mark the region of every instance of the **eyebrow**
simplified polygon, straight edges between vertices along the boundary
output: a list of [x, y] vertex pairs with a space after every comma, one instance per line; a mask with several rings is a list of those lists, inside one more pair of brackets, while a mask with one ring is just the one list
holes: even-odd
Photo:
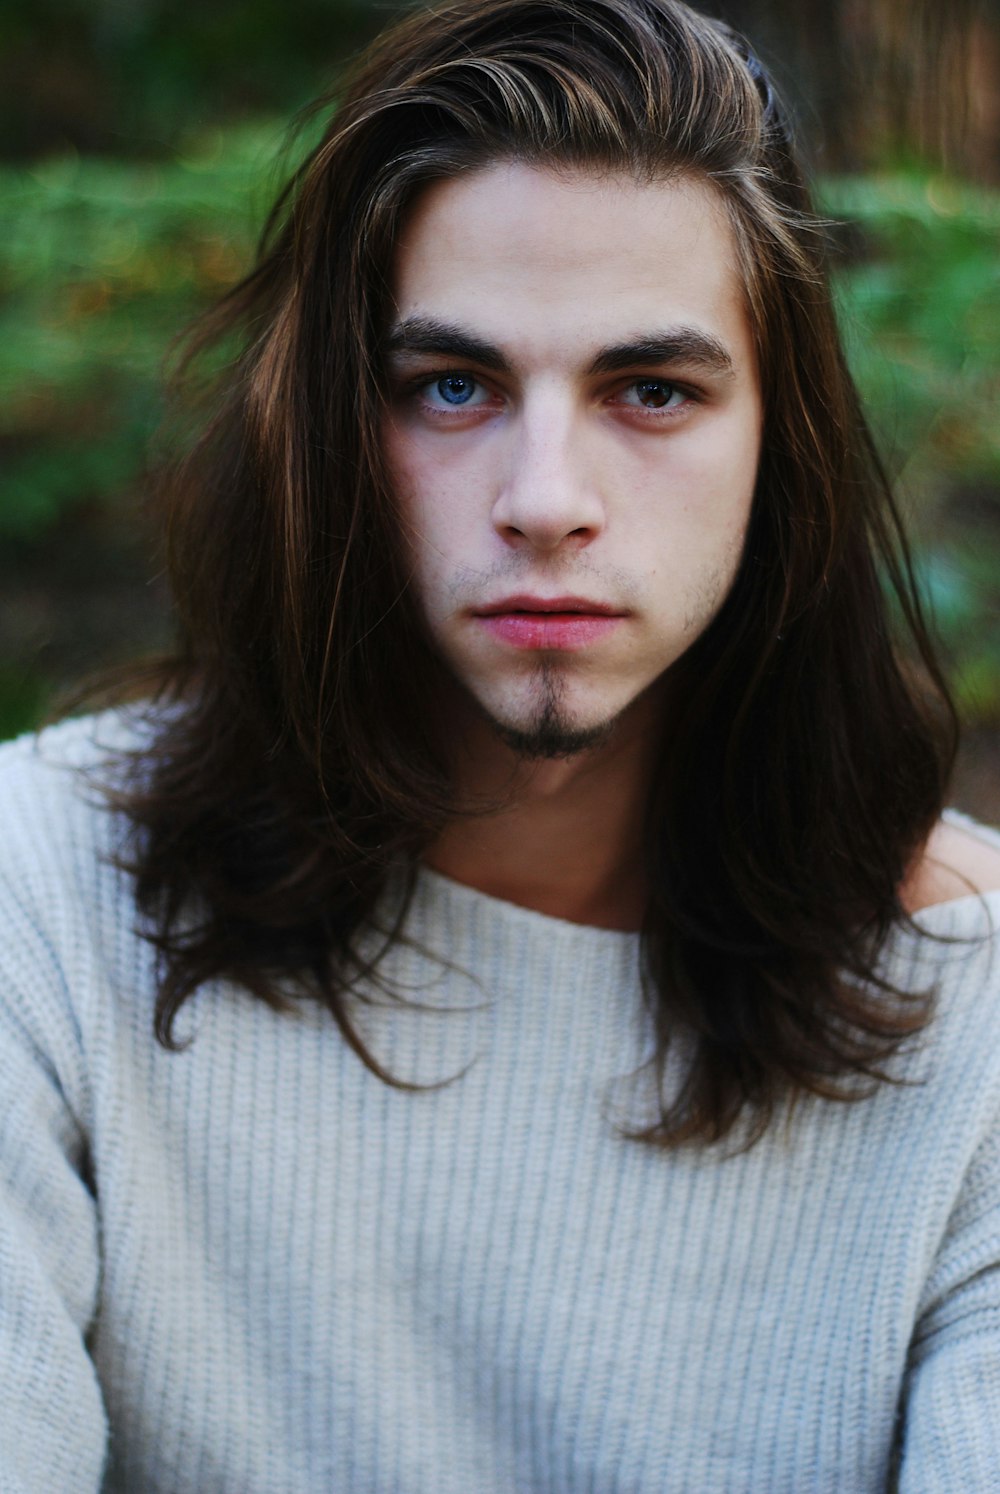
[[691, 327], [681, 326], [664, 332], [607, 347], [599, 351], [590, 367], [590, 373], [597, 374], [614, 372], [640, 364], [681, 364], [701, 368], [707, 372], [730, 376], [734, 373], [733, 360], [723, 343], [709, 334]]
[[512, 372], [510, 362], [497, 346], [477, 337], [460, 326], [425, 317], [410, 317], [394, 325], [385, 341], [385, 349], [388, 354], [409, 353], [441, 355], [458, 358], [507, 375]]
[[[710, 334], [693, 327], [679, 326], [605, 347], [599, 350], [589, 366], [588, 373], [594, 375], [615, 372], [638, 365], [683, 364], [728, 377], [734, 374], [733, 359], [723, 343]], [[387, 354], [409, 353], [441, 355], [461, 359], [499, 373], [509, 374], [513, 371], [510, 361], [497, 345], [483, 340], [461, 326], [422, 316], [405, 318], [392, 327], [385, 342]]]

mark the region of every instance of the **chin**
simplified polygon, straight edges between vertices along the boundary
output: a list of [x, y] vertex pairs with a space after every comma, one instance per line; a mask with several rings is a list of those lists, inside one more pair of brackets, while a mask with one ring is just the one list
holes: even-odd
[[531, 760], [562, 759], [570, 758], [604, 745], [615, 731], [622, 712], [600, 712], [591, 703], [590, 710], [573, 709], [567, 698], [565, 677], [557, 670], [543, 668], [533, 690], [531, 702], [517, 711], [496, 713], [484, 702], [482, 707], [497, 737], [520, 757]]
[[545, 719], [522, 725], [510, 725], [494, 720], [492, 724], [499, 739], [522, 759], [535, 761], [565, 759], [574, 757], [604, 745], [614, 732], [616, 720], [589, 726], [576, 726], [569, 722], [556, 719]]

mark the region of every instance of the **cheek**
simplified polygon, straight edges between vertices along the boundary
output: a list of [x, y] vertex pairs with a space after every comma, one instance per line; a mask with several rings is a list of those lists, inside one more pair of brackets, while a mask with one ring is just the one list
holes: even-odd
[[644, 556], [651, 593], [659, 598], [664, 617], [688, 642], [709, 623], [725, 601], [739, 569], [752, 507], [756, 472], [756, 446], [732, 441], [729, 452], [715, 447], [707, 456], [704, 443], [683, 453], [676, 451], [670, 482], [648, 494], [642, 528], [650, 541]]
[[439, 589], [460, 568], [481, 566], [489, 561], [483, 546], [488, 548], [490, 528], [488, 518], [489, 503], [488, 478], [482, 462], [461, 451], [456, 441], [444, 455], [439, 444], [394, 426], [387, 435], [386, 450], [390, 473], [397, 496], [404, 541], [421, 584], [427, 590]]
[[670, 497], [657, 495], [659, 501], [650, 503], [639, 526], [639, 537], [644, 540], [636, 557], [658, 581], [668, 580], [683, 589], [687, 583], [703, 584], [706, 577], [731, 578], [738, 567], [748, 527], [752, 504], [752, 491], [743, 484], [735, 488], [727, 484], [681, 483]]
[[440, 503], [433, 501], [433, 494], [440, 491], [440, 481], [436, 482], [418, 442], [414, 441], [402, 427], [390, 422], [383, 433], [388, 468], [395, 495], [403, 544], [419, 579], [424, 579], [430, 559], [438, 547], [437, 527], [439, 520]]
[[676, 515], [679, 530], [690, 549], [708, 559], [714, 556], [721, 566], [731, 563], [734, 552], [737, 560], [749, 522], [755, 490], [759, 451], [757, 424], [738, 422], [731, 430], [715, 432], [710, 446], [703, 442], [678, 450], [671, 489], [680, 502], [680, 513]]
[[385, 441], [389, 470], [395, 492], [401, 542], [421, 608], [432, 629], [447, 613], [448, 589], [462, 545], [456, 513], [448, 500], [448, 486], [437, 467], [432, 471], [427, 461], [421, 462], [419, 451], [397, 432]]

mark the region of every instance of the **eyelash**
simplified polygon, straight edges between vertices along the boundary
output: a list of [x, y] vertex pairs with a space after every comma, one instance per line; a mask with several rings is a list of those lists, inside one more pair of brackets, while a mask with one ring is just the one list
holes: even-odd
[[[446, 380], [468, 380], [474, 385], [474, 392], [490, 390], [488, 384], [476, 374], [460, 368], [447, 368], [429, 375], [423, 374], [409, 381], [402, 391], [404, 397], [424, 400], [424, 409], [433, 416], [448, 419], [455, 415], [486, 408], [486, 403], [476, 404], [432, 405], [426, 399], [427, 392]], [[658, 422], [676, 418], [692, 404], [699, 401], [699, 392], [676, 381], [651, 375], [641, 375], [629, 380], [616, 391], [620, 395], [643, 385], [658, 385], [669, 391], [668, 399], [674, 395], [684, 396], [682, 405], [667, 407], [645, 406], [640, 403], [625, 406], [640, 418]]]

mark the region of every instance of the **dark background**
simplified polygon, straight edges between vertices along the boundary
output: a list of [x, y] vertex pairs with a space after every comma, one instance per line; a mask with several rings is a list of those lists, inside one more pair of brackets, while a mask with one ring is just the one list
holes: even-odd
[[[156, 544], [143, 516], [149, 446], [161, 419], [160, 366], [174, 334], [247, 266], [258, 225], [278, 182], [285, 127], [293, 111], [331, 83], [339, 64], [390, 18], [396, 7], [355, 0], [184, 0], [0, 0], [0, 737], [34, 725], [64, 689], [94, 668], [162, 646], [170, 627]], [[836, 278], [852, 360], [913, 527], [919, 564], [968, 733], [955, 799], [988, 818], [1000, 820], [1000, 20], [990, 0], [721, 0], [708, 8], [750, 35], [791, 103], [838, 246]]]

